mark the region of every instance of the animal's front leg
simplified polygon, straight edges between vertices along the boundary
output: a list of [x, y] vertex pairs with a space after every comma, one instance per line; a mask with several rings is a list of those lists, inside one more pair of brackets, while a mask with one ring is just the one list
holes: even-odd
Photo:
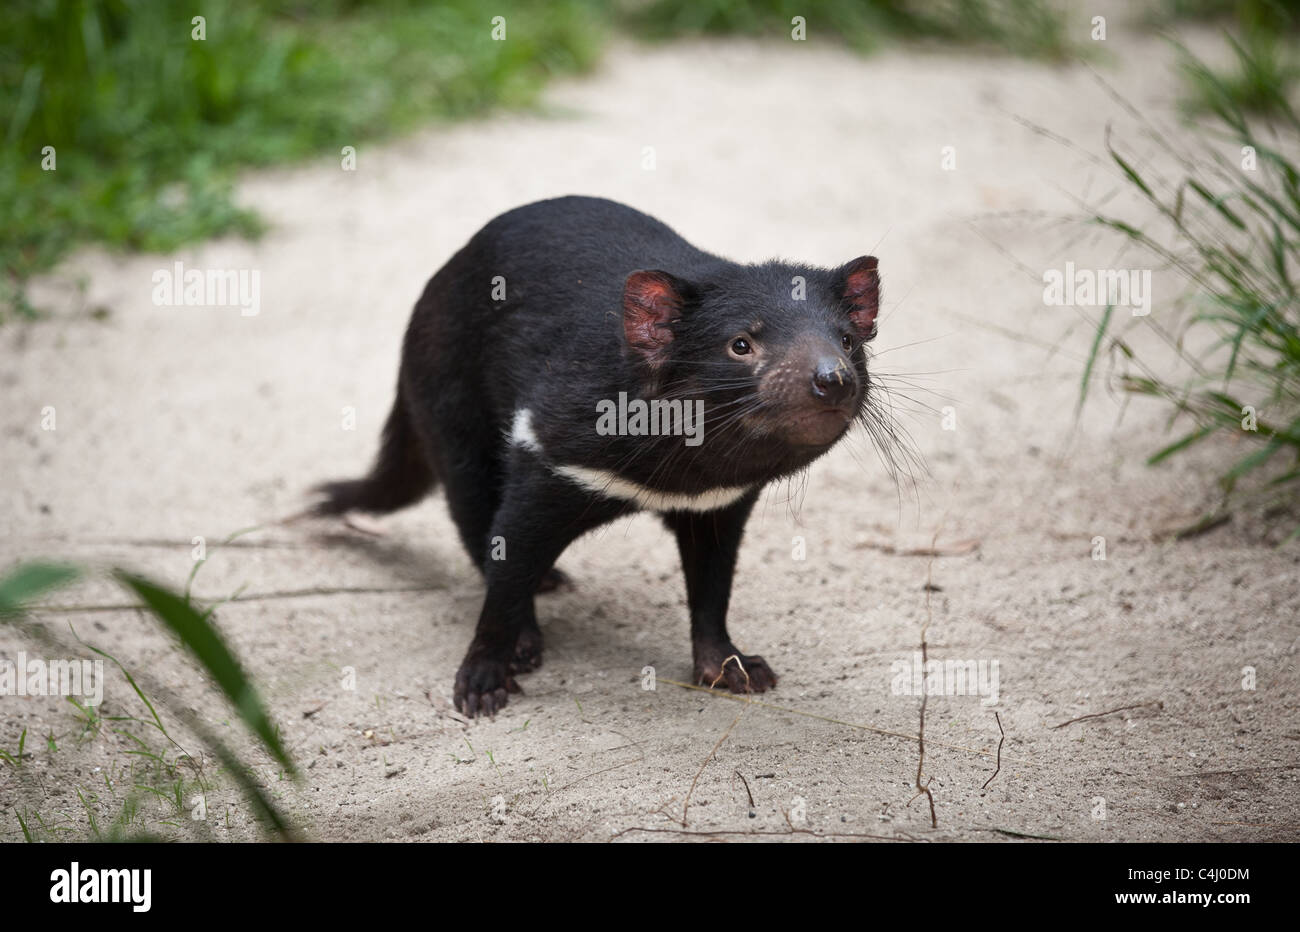
[[727, 508], [701, 513], [683, 511], [666, 514], [664, 520], [676, 534], [686, 582], [690, 612], [695, 681], [702, 686], [724, 685], [734, 693], [762, 692], [776, 685], [777, 677], [761, 656], [743, 654], [731, 641], [727, 631], [726, 620], [734, 571], [744, 527], [759, 493], [753, 492]]
[[[532, 588], [511, 580], [489, 578], [488, 588], [472, 642], [456, 675], [454, 694], [455, 706], [470, 718], [480, 714], [493, 715], [507, 704], [509, 693], [521, 691], [513, 675], [512, 662], [516, 644], [522, 631], [537, 631], [532, 602]], [[536, 652], [540, 657], [540, 636]]]
[[494, 544], [483, 568], [487, 589], [473, 639], [455, 679], [454, 696], [455, 706], [467, 716], [493, 715], [507, 704], [509, 693], [520, 691], [513, 674], [528, 672], [541, 664], [542, 636], [534, 612], [534, 593], [566, 546], [586, 531], [616, 517], [622, 509], [592, 502], [589, 493], [554, 475], [526, 453], [514, 457], [501, 503], [489, 533]]

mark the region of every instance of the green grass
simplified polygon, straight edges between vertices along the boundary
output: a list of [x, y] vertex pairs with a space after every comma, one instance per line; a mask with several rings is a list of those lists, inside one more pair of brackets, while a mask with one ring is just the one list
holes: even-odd
[[[1174, 367], [1157, 365], [1139, 354], [1126, 334], [1107, 333], [1109, 316], [1101, 321], [1088, 367], [1094, 366], [1104, 335], [1122, 367], [1119, 385], [1128, 392], [1161, 400], [1169, 407], [1169, 426], [1179, 428], [1175, 439], [1150, 454], [1154, 465], [1179, 455], [1214, 436], [1234, 441], [1238, 452], [1217, 477], [1224, 496], [1218, 510], [1226, 514], [1240, 485], [1247, 484], [1250, 498], [1300, 520], [1300, 282], [1300, 119], [1283, 96], [1272, 96], [1267, 132], [1259, 132], [1242, 99], [1207, 67], [1199, 73], [1212, 85], [1217, 121], [1211, 132], [1224, 140], [1192, 152], [1154, 131], [1151, 136], [1184, 171], [1180, 180], [1165, 182], [1142, 172], [1113, 147], [1110, 155], [1136, 194], [1155, 209], [1157, 220], [1141, 229], [1113, 216], [1099, 215], [1094, 220], [1155, 255], [1185, 279], [1189, 298], [1141, 319], [1138, 326], [1151, 328], [1173, 352]], [[1253, 147], [1256, 166], [1250, 170], [1243, 147]], [[1250, 58], [1251, 49], [1238, 44], [1238, 54]]]
[[16, 770], [21, 768], [23, 764], [25, 743], [28, 729], [24, 728], [18, 740], [16, 752], [11, 753], [0, 749], [0, 760], [8, 764]]
[[[100, 243], [114, 249], [167, 252], [192, 241], [223, 234], [257, 237], [265, 227], [257, 215], [233, 201], [233, 183], [240, 170], [316, 157], [340, 158], [344, 145], [356, 147], [359, 165], [374, 144], [431, 121], [461, 119], [496, 108], [529, 106], [550, 77], [581, 72], [594, 64], [605, 36], [619, 28], [647, 38], [719, 33], [788, 36], [791, 16], [805, 16], [812, 37], [868, 50], [885, 37], [976, 43], [1026, 54], [1060, 56], [1067, 49], [1063, 23], [1048, 0], [814, 0], [621, 0], [506, 0], [485, 6], [477, 0], [207, 0], [199, 6], [171, 0], [7, 0], [0, 43], [0, 210], [0, 314], [35, 314], [25, 295], [25, 283], [82, 243]], [[491, 19], [505, 16], [506, 41], [493, 41]], [[195, 14], [206, 17], [204, 41], [191, 38]], [[42, 170], [45, 148], [53, 147], [55, 170]]]
[[[232, 201], [232, 181], [240, 168], [271, 165], [356, 147], [360, 161], [376, 142], [431, 120], [466, 117], [497, 106], [526, 106], [549, 76], [581, 70], [595, 61], [601, 22], [585, 0], [560, 0], [554, 3], [501, 2], [487, 9], [475, 0], [394, 0], [254, 3], [207, 0], [199, 6], [167, 0], [8, 0], [0, 48], [0, 130], [6, 141], [0, 159], [0, 264], [0, 305], [31, 312], [22, 296], [22, 283], [78, 244], [92, 240], [123, 249], [168, 251], [196, 239], [221, 234], [258, 235], [263, 224]], [[507, 17], [507, 41], [492, 41], [491, 16]], [[191, 16], [206, 16], [206, 40], [191, 39]], [[54, 147], [56, 171], [41, 170], [46, 146]]]
[[1180, 48], [1180, 64], [1186, 88], [1182, 103], [1184, 108], [1194, 114], [1210, 114], [1229, 124], [1235, 123], [1240, 114], [1257, 116], [1269, 121], [1287, 119], [1300, 77], [1300, 56], [1297, 52], [1295, 37], [1264, 31], [1252, 31], [1239, 38], [1228, 36], [1235, 62], [1227, 69], [1213, 69], [1185, 50]]
[[1282, 113], [1300, 81], [1300, 0], [1163, 0], [1149, 9], [1147, 19], [1150, 25], [1164, 29], [1187, 21], [1216, 23], [1228, 30], [1227, 37], [1234, 58], [1226, 68], [1212, 68], [1179, 46], [1180, 67], [1186, 88], [1180, 103], [1189, 115], [1213, 115], [1230, 122], [1234, 111], [1271, 119]]
[[[162, 823], [178, 827], [189, 822], [186, 800], [194, 792], [207, 794], [212, 788], [199, 759], [189, 753], [165, 727], [157, 702], [148, 696], [137, 677], [113, 655], [84, 641], [73, 629], [74, 641], [117, 667], [147, 713], [107, 715], [68, 699], [81, 716], [82, 738], [96, 738], [106, 726], [130, 744], [124, 754], [132, 761], [124, 774], [103, 774], [104, 789], [74, 786], [92, 835], [99, 840], [129, 840], [148, 830], [139, 805], [142, 794], [150, 794], [171, 804], [175, 820]], [[108, 575], [136, 598], [141, 608], [153, 615], [219, 688], [283, 775], [293, 778], [298, 773], [255, 687], [211, 620], [216, 606], [201, 607], [187, 593], [176, 592], [118, 568]], [[76, 650], [42, 627], [26, 621], [30, 605], [83, 575], [81, 570], [64, 564], [30, 563], [18, 566], [0, 581], [0, 623], [10, 623], [54, 653], [72, 657]], [[257, 780], [251, 767], [195, 715], [173, 704], [173, 710], [217, 757], [226, 773], [239, 787], [264, 830], [287, 840], [296, 833]], [[0, 761], [21, 772], [27, 733], [24, 728], [15, 753], [0, 750]], [[19, 819], [26, 839], [53, 837], [43, 820]], [[121, 809], [106, 831], [98, 820], [109, 802], [117, 802]], [[56, 743], [52, 735], [46, 744], [50, 754], [55, 753]], [[130, 790], [124, 798], [117, 796], [119, 786]]]
[[1264, 29], [1276, 31], [1295, 24], [1300, 13], [1300, 0], [1161, 0], [1148, 8], [1147, 19], [1155, 25], [1166, 25], [1183, 20], [1215, 22], [1230, 22], [1243, 29]]
[[1072, 50], [1064, 20], [1048, 0], [815, 0], [653, 0], [631, 7], [624, 20], [635, 33], [664, 39], [686, 35], [740, 35], [790, 37], [793, 17], [804, 17], [809, 40], [830, 38], [862, 50], [876, 49], [885, 38], [924, 39], [977, 44], [1017, 54], [1062, 59]]

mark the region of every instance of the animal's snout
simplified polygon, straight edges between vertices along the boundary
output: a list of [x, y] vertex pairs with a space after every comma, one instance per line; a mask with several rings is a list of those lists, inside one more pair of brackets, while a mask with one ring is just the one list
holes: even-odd
[[850, 364], [841, 355], [827, 355], [817, 359], [811, 379], [811, 392], [814, 398], [826, 405], [834, 407], [839, 406], [856, 395], [858, 386], [856, 373]]

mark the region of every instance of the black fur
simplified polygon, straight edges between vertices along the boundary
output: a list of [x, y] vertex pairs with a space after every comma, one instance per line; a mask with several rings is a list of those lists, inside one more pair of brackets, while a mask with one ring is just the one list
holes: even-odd
[[[761, 691], [777, 681], [763, 659], [739, 654], [724, 626], [733, 570], [746, 519], [764, 484], [802, 469], [833, 445], [863, 409], [868, 385], [864, 343], [874, 337], [879, 288], [875, 259], [863, 256], [834, 271], [775, 261], [745, 266], [702, 252], [649, 216], [607, 200], [568, 196], [515, 209], [492, 220], [429, 281], [414, 310], [404, 343], [397, 395], [374, 470], [364, 479], [326, 484], [319, 514], [391, 511], [415, 502], [441, 483], [463, 544], [486, 578], [487, 592], [472, 644], [456, 678], [455, 703], [469, 715], [499, 710], [517, 687], [513, 676], [541, 663], [541, 635], [533, 612], [533, 594], [558, 580], [553, 564], [568, 544], [587, 531], [639, 508], [636, 502], [596, 492], [555, 471], [560, 465], [594, 468], [659, 492], [693, 495], [722, 488], [744, 488], [739, 498], [711, 511], [669, 510], [662, 517], [677, 538], [687, 583], [697, 682]], [[596, 431], [598, 402], [620, 396], [704, 402], [703, 442], [691, 447], [682, 436], [603, 436]], [[540, 451], [508, 441], [517, 411], [527, 408]], [[494, 538], [505, 542], [504, 560], [491, 551]], [[494, 300], [494, 289], [503, 279], [505, 300]]]

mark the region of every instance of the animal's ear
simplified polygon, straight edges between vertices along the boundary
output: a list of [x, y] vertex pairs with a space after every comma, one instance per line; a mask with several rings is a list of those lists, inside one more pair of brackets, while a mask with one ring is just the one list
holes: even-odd
[[837, 288], [843, 307], [859, 335], [864, 339], [869, 339], [875, 334], [876, 320], [879, 311], [880, 285], [877, 258], [872, 256], [863, 256], [850, 261], [838, 271]]
[[693, 289], [688, 283], [662, 270], [638, 270], [627, 276], [623, 298], [623, 321], [627, 344], [632, 351], [640, 356], [652, 367], [656, 367], [664, 361], [673, 338], [671, 324], [680, 319]]

